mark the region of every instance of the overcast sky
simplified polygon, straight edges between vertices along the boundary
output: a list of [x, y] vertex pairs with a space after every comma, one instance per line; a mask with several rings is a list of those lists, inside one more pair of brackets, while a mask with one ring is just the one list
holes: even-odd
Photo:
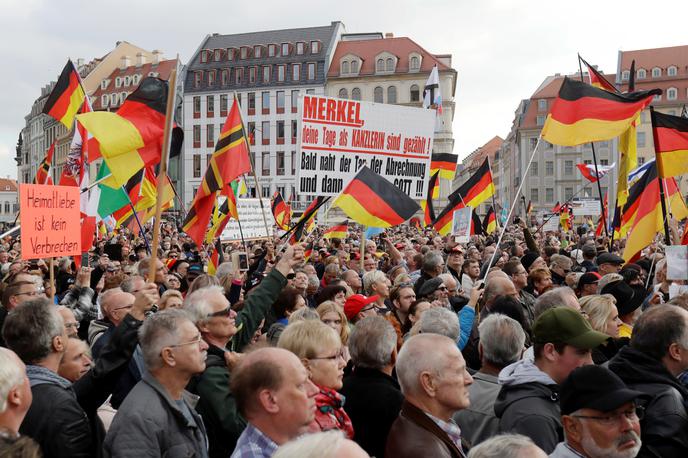
[[328, 25], [333, 20], [343, 21], [347, 32], [388, 32], [412, 38], [432, 54], [452, 54], [458, 80], [454, 101], [457, 107], [453, 127], [456, 153], [463, 157], [496, 135], [504, 136], [508, 133], [518, 101], [529, 97], [547, 75], [577, 71], [576, 52], [606, 72], [615, 72], [618, 51], [688, 44], [687, 24], [688, 2], [677, 0], [632, 1], [486, 0], [349, 0], [338, 2], [329, 0], [255, 1], [217, 0], [113, 0], [0, 0], [0, 103], [0, 176], [16, 177], [15, 145], [28, 113], [42, 86], [57, 78], [68, 57], [90, 59], [103, 55], [113, 48], [117, 40], [125, 40], [148, 50], [161, 49], [168, 59], [178, 53], [186, 63], [205, 35], [214, 32], [225, 34], [285, 28]]

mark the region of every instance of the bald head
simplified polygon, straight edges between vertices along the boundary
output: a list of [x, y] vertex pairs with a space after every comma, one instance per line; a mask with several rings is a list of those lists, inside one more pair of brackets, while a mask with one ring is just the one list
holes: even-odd
[[485, 306], [489, 309], [490, 305], [499, 297], [506, 296], [511, 296], [518, 299], [518, 292], [513, 283], [504, 272], [500, 271], [502, 275], [494, 275], [486, 284], [484, 295]]
[[[442, 335], [429, 333], [427, 334], [419, 334], [410, 338], [402, 347], [397, 359], [396, 368], [401, 388], [405, 396], [411, 396], [421, 394], [420, 376], [424, 372], [438, 373], [446, 364], [448, 357], [448, 350], [452, 348], [456, 349], [456, 344], [449, 338]], [[457, 351], [459, 357], [463, 360], [461, 353]]]

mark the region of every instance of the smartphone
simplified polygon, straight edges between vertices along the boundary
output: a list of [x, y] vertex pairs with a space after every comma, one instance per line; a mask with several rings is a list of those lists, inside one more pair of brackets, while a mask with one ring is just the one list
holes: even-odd
[[244, 252], [233, 252], [231, 256], [233, 266], [238, 266], [239, 271], [243, 272], [248, 270], [248, 255]]

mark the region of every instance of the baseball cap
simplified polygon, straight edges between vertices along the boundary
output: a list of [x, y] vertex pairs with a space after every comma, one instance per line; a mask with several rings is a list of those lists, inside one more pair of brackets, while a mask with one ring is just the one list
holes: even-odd
[[426, 297], [432, 294], [443, 284], [443, 280], [441, 278], [435, 277], [424, 282], [418, 291], [418, 297]]
[[598, 255], [597, 258], [597, 264], [599, 265], [607, 263], [621, 265], [625, 263], [624, 259], [616, 254], [606, 252]]
[[560, 406], [562, 415], [568, 415], [582, 408], [590, 408], [604, 412], [610, 412], [629, 402], [641, 397], [646, 397], [643, 393], [628, 388], [625, 384], [615, 373], [604, 367], [595, 365], [586, 365], [573, 370], [560, 386]]
[[591, 349], [595, 348], [610, 338], [610, 336], [593, 330], [588, 322], [578, 311], [566, 306], [560, 306], [548, 310], [538, 317], [533, 326], [533, 343], [539, 344], [552, 343], [559, 343], [573, 346], [580, 349]]
[[457, 244], [449, 250], [449, 254], [456, 253], [464, 254], [464, 250], [462, 246]]
[[361, 294], [355, 294], [346, 299], [344, 307], [344, 312], [348, 320], [351, 321], [365, 306], [377, 301], [379, 296], [377, 295], [370, 296], [368, 297]]
[[600, 274], [596, 272], [587, 272], [582, 275], [578, 281], [578, 289], [586, 285], [593, 284], [597, 284], [601, 278]]

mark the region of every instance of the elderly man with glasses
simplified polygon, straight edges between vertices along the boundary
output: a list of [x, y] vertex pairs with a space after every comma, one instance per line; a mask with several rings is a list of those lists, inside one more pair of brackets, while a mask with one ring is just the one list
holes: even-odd
[[[18, 305], [35, 298], [44, 295], [44, 291], [39, 287], [37, 282], [38, 278], [33, 275], [22, 272], [14, 274], [8, 278], [7, 285], [2, 296], [2, 307], [0, 307], [0, 329], [1, 329], [9, 312], [15, 309]], [[0, 335], [0, 346], [5, 346], [4, 339]]]

